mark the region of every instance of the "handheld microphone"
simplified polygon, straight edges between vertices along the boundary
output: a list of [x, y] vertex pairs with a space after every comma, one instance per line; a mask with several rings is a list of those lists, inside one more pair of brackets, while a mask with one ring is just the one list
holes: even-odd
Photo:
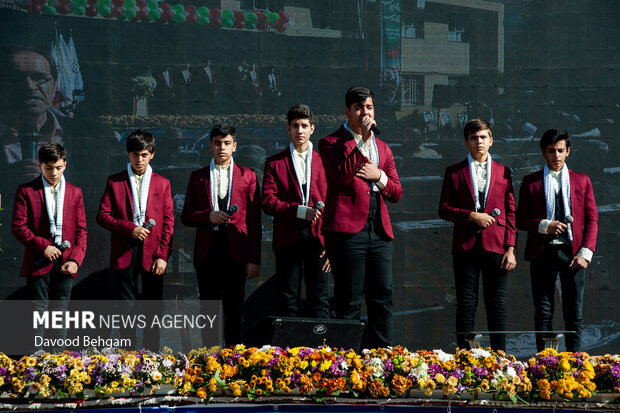
[[[154, 219], [150, 219], [141, 226], [149, 231], [156, 225], [156, 221]], [[138, 245], [139, 241], [136, 239], [131, 239], [127, 244], [125, 248], [125, 251], [130, 249]]]
[[22, 154], [22, 159], [30, 159], [34, 160], [38, 159], [37, 148], [39, 135], [38, 130], [33, 124], [24, 124], [19, 126], [18, 132], [20, 143], [21, 150]]
[[567, 215], [561, 222], [567, 225], [571, 224], [574, 220], [574, 219], [571, 215]]
[[315, 206], [315, 210], [316, 209], [319, 211], [321, 211], [325, 206], [324, 202], [322, 201], [318, 201]]
[[[239, 208], [237, 204], [233, 204], [230, 208], [223, 212], [231, 216], [239, 210]], [[214, 227], [213, 225], [212, 231], [219, 231], [219, 225], [215, 225]], [[221, 224], [224, 226], [228, 225], [227, 224], [226, 222], [225, 224]]]
[[374, 126], [371, 126], [371, 131], [376, 135], [380, 135], [381, 133], [381, 132], [376, 125], [372, 125]]
[[[484, 228], [479, 227], [475, 222], [470, 222], [468, 225], [468, 232], [470, 236], [473, 236], [481, 232]], [[501, 214], [501, 211], [497, 208], [496, 208], [489, 214], [493, 219]]]
[[[54, 261], [50, 261], [45, 257], [40, 257], [35, 261], [34, 265], [37, 269], [38, 268], [42, 267]], [[69, 241], [65, 240], [59, 245], [55, 245], [60, 251], [61, 253], [65, 251], [67, 249], [71, 247], [71, 243]]]

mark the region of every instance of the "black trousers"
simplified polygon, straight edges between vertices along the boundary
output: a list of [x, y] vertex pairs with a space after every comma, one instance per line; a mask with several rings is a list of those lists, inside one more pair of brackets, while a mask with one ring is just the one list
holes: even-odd
[[[556, 280], [559, 272], [561, 287], [561, 297], [564, 323], [566, 331], [576, 331], [576, 333], [569, 333], [565, 334], [566, 350], [573, 352], [582, 351], [583, 326], [583, 298], [585, 287], [585, 270], [575, 270], [568, 268], [572, 257], [572, 249], [571, 245], [557, 246], [546, 245], [542, 258], [531, 261], [530, 270], [531, 282], [535, 311], [535, 329], [539, 331], [546, 331], [553, 330], [552, 323], [553, 319], [555, 286]], [[544, 342], [541, 335], [537, 334], [536, 339], [537, 351], [544, 351]]]
[[[116, 298], [124, 303], [122, 310], [127, 314], [133, 314], [140, 311], [140, 305], [135, 301], [144, 300], [150, 300], [148, 311], [154, 311], [156, 315], [161, 316], [163, 309], [163, 301], [164, 276], [156, 276], [152, 272], [143, 270], [142, 265], [142, 254], [143, 256], [142, 243], [133, 248], [130, 265], [126, 268], [114, 271], [116, 282]], [[151, 328], [150, 323], [143, 331], [143, 348], [157, 352], [160, 348], [159, 328], [155, 327]], [[121, 337], [130, 339], [134, 347], [137, 347], [136, 328], [121, 328]], [[153, 305], [156, 301], [160, 301], [161, 304]], [[140, 294], [139, 285], [142, 289]]]
[[332, 232], [328, 232], [325, 237], [328, 257], [330, 261], [334, 278], [334, 292], [336, 304], [336, 318], [343, 319], [359, 320], [362, 301], [364, 294], [368, 313], [368, 338], [370, 347], [386, 347], [392, 345], [393, 337], [392, 312], [392, 296], [393, 282], [392, 265], [393, 245], [392, 241], [381, 228], [376, 226], [373, 220], [369, 220], [361, 232], [355, 234]]
[[[508, 272], [500, 268], [502, 255], [484, 250], [477, 240], [475, 247], [470, 250], [453, 254], [453, 264], [457, 302], [456, 315], [456, 326], [457, 332], [467, 332], [474, 331], [474, 324], [478, 301], [479, 284], [480, 274], [482, 279], [483, 293], [489, 331], [506, 331], [506, 318], [505, 301], [507, 277]], [[490, 334], [491, 348], [495, 350], [506, 350], [506, 334]], [[470, 348], [463, 334], [457, 334], [457, 344], [459, 348]]]
[[[60, 262], [56, 261], [49, 273], [39, 276], [26, 276], [26, 282], [30, 297], [33, 303], [33, 310], [38, 311], [66, 311], [70, 300], [73, 283], [73, 276], [60, 272]], [[67, 332], [65, 328], [44, 330], [42, 326], [33, 331], [33, 335], [55, 339], [62, 339], [66, 338]], [[64, 348], [58, 347], [46, 351], [62, 351]], [[52, 303], [48, 303], [51, 299]]]
[[[308, 239], [301, 239], [293, 245], [280, 248], [275, 250], [276, 268], [276, 275], [279, 291], [279, 316], [297, 316], [304, 315], [316, 318], [329, 318], [329, 273], [321, 270], [328, 256], [320, 257], [323, 247], [318, 239], [312, 237]], [[300, 307], [301, 301], [302, 278], [305, 282], [307, 303], [307, 311], [303, 312]]]
[[[232, 261], [226, 247], [228, 244], [212, 239], [211, 245], [218, 244], [226, 248], [212, 248], [206, 260], [200, 263], [196, 267], [197, 278], [200, 300], [221, 300], [224, 314], [224, 336], [225, 346], [237, 345], [243, 343], [243, 307], [245, 296], [246, 273], [245, 264]], [[202, 330], [203, 338], [203, 343], [208, 343], [205, 336], [207, 329]]]

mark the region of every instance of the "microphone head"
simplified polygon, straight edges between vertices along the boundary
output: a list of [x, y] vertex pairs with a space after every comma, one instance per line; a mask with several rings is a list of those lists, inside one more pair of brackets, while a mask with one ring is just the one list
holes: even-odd
[[155, 226], [156, 225], [156, 221], [153, 219], [149, 219], [144, 226], [144, 228], [149, 229], [149, 230]]
[[497, 208], [496, 208], [492, 211], [491, 215], [494, 217], [496, 217], [500, 215], [501, 213], [501, 211]]
[[236, 213], [239, 209], [238, 205], [237, 204], [233, 204], [230, 208], [230, 212], [232, 213]]
[[574, 220], [574, 219], [571, 215], [567, 215], [564, 219], [564, 223], [567, 224], [571, 224]]
[[320, 211], [321, 210], [325, 207], [325, 205], [323, 201], [318, 201], [315, 206], [316, 209]]
[[63, 251], [71, 247], [71, 243], [67, 240], [65, 240], [60, 244], [60, 248]]
[[376, 135], [380, 135], [381, 133], [381, 132], [376, 125], [372, 125], [374, 126], [371, 126], [371, 131]]

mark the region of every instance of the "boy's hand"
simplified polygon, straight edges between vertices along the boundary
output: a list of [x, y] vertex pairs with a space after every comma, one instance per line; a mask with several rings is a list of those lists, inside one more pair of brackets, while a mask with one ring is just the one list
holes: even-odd
[[221, 225], [226, 223], [230, 220], [231, 216], [222, 211], [211, 211], [209, 215], [209, 221], [215, 225]]
[[488, 228], [490, 226], [494, 223], [495, 223], [495, 218], [486, 213], [484, 213], [472, 212], [469, 217], [468, 222], [474, 222], [480, 227], [484, 229]]
[[131, 237], [132, 235], [132, 238], [137, 240], [142, 241], [147, 238], [151, 231], [141, 226], [137, 226], [133, 231]]
[[71, 275], [77, 273], [78, 267], [77, 263], [74, 261], [70, 260], [61, 266], [60, 271], [65, 274]]
[[158, 259], [155, 259], [152, 265], [150, 270], [154, 275], [158, 275], [159, 276], [164, 274], [167, 267], [167, 262], [160, 258], [156, 258]]
[[49, 245], [44, 251], [43, 253], [44, 257], [50, 261], [51, 262], [62, 256], [62, 252], [54, 245]]
[[381, 176], [381, 171], [372, 161], [368, 160], [365, 165], [360, 168], [356, 175], [357, 177], [370, 182], [376, 182], [380, 180]]
[[556, 236], [566, 231], [568, 227], [566, 224], [559, 221], [551, 221], [547, 229], [547, 233]]
[[[326, 258], [325, 262], [322, 267], [322, 271], [325, 272], [330, 272], [331, 270], [331, 266], [328, 258]], [[326, 252], [324, 249], [320, 256], [320, 258], [324, 257], [326, 253]]]
[[259, 276], [260, 274], [260, 266], [257, 264], [253, 263], [250, 263], [246, 264], [246, 278], [249, 279], [255, 278]]
[[314, 222], [319, 219], [321, 215], [321, 211], [314, 208], [307, 208], [305, 218], [306, 221]]

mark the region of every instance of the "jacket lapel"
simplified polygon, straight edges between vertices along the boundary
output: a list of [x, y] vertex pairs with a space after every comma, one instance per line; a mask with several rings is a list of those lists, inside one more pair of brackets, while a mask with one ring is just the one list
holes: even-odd
[[300, 200], [302, 199], [301, 189], [299, 186], [299, 181], [298, 181], [293, 162], [292, 155], [289, 148], [288, 152], [284, 158], [284, 160], [289, 176], [292, 177], [292, 180], [296, 189], [299, 196]]
[[473, 184], [471, 178], [471, 174], [468, 162], [466, 158], [463, 162], [463, 166], [461, 169], [462, 178], [466, 183], [470, 193], [472, 201], [473, 201], [475, 207], [475, 197], [473, 188]]
[[123, 181], [124, 183], [125, 197], [127, 200], [128, 212], [127, 217], [133, 221], [134, 216], [133, 211], [134, 211], [133, 204], [133, 196], [131, 188], [130, 180], [129, 175], [127, 171], [124, 172], [124, 177]]

